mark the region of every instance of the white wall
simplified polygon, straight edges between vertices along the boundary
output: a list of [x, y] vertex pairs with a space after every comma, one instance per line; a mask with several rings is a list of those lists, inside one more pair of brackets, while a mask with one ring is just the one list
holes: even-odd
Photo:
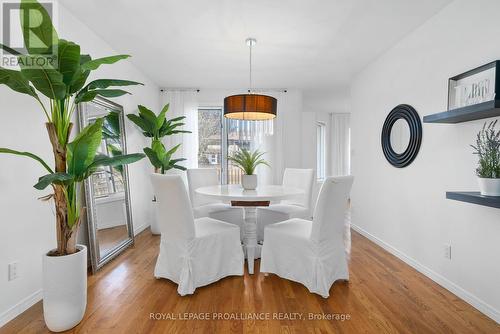
[[[55, 221], [53, 213], [52, 203], [41, 202], [36, 198], [49, 193], [49, 191], [38, 191], [32, 187], [45, 171], [38, 164], [26, 158], [3, 155], [0, 158], [0, 223], [2, 231], [0, 235], [0, 326], [41, 298], [41, 264], [42, 254], [55, 247]], [[52, 162], [50, 144], [43, 125], [45, 121], [44, 115], [37, 103], [27, 96], [11, 92], [6, 86], [0, 86], [1, 113], [3, 117], [0, 127], [0, 146], [31, 151]], [[139, 71], [128, 60], [112, 66], [104, 67], [95, 73], [95, 78], [106, 78], [129, 79], [145, 83], [145, 87], [132, 87], [130, 90], [134, 95], [114, 100], [118, 103], [122, 104], [126, 113], [135, 112], [138, 104], [144, 104], [156, 110], [159, 108], [159, 88]], [[82, 46], [82, 52], [90, 53], [94, 58], [127, 52], [127, 50], [112, 50], [107, 44], [60, 6], [59, 21], [59, 33], [61, 37], [74, 41]], [[148, 162], [144, 160], [130, 167], [130, 187], [134, 225], [136, 233], [148, 226], [150, 221], [150, 196], [151, 192], [148, 175], [150, 170]], [[141, 152], [146, 143], [142, 135], [127, 122], [127, 146], [129, 152]], [[16, 280], [8, 282], [8, 264], [12, 262], [18, 262], [20, 277]], [[82, 228], [80, 234], [87, 233]]]
[[[500, 2], [496, 0], [456, 0], [358, 74], [352, 85], [352, 163], [355, 180], [352, 193], [353, 207], [352, 220], [363, 232], [500, 323], [500, 210], [445, 199], [446, 190], [478, 190], [474, 173], [476, 161], [469, 146], [485, 120], [450, 125], [424, 124], [421, 150], [413, 164], [403, 169], [394, 168], [385, 161], [380, 145], [380, 133], [385, 118], [392, 108], [401, 103], [413, 105], [421, 116], [447, 110], [447, 78], [496, 59], [500, 59], [500, 43], [497, 43], [500, 29]], [[444, 244], [452, 244], [452, 260], [444, 259]]]

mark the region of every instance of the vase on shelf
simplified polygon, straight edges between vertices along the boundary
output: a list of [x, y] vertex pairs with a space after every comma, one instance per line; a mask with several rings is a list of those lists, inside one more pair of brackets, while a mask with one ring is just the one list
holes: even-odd
[[498, 178], [478, 178], [478, 182], [481, 195], [488, 196], [500, 196], [500, 179]]

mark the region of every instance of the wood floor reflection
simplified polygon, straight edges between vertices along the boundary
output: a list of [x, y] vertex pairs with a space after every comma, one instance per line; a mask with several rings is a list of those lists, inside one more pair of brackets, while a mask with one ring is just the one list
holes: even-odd
[[128, 238], [128, 231], [126, 225], [122, 225], [120, 226], [116, 226], [111, 228], [101, 229], [97, 231], [97, 239], [98, 239], [101, 256], [102, 257], [115, 248], [119, 244]]
[[[500, 326], [458, 298], [357, 233], [353, 233], [350, 283], [338, 282], [332, 288], [328, 299], [311, 294], [301, 285], [272, 275], [265, 277], [261, 274], [227, 278], [209, 286], [197, 289], [195, 295], [184, 297], [177, 296], [176, 285], [166, 280], [157, 280], [152, 276], [158, 249], [159, 237], [152, 236], [148, 230], [136, 237], [136, 245], [111, 262], [94, 276], [89, 276], [88, 305], [84, 320], [70, 332], [75, 333], [500, 333]], [[38, 303], [1, 329], [0, 333], [43, 333], [47, 331], [43, 321], [42, 304]], [[271, 320], [180, 320], [181, 316], [206, 313], [226, 313], [234, 317], [250, 313], [270, 313]], [[291, 313], [302, 314], [305, 319], [311, 314], [321, 317], [335, 314], [349, 316], [349, 320], [290, 320]], [[165, 320], [152, 320], [152, 314]]]

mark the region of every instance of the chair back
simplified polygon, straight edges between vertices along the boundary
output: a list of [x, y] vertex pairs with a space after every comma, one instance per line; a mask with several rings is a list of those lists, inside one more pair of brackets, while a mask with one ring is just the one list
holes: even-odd
[[196, 168], [192, 169], [188, 169], [187, 172], [188, 183], [190, 196], [192, 207], [197, 207], [208, 204], [220, 202], [218, 200], [205, 197], [200, 195], [195, 192], [196, 189], [202, 187], [219, 185], [218, 173], [217, 169], [213, 168]]
[[311, 240], [318, 242], [328, 239], [335, 239], [337, 236], [341, 241], [344, 234], [345, 214], [348, 207], [348, 201], [354, 178], [353, 176], [340, 176], [338, 177], [327, 177], [321, 187], [314, 212], [311, 236]]
[[162, 238], [175, 239], [191, 239], [195, 237], [194, 219], [192, 210], [185, 185], [180, 175], [173, 175], [151, 174], [151, 180], [157, 201], [156, 206], [158, 223], [161, 232]]
[[281, 203], [285, 204], [289, 204], [301, 206], [310, 209], [311, 207], [311, 198], [314, 176], [314, 169], [304, 169], [286, 168], [284, 172], [283, 181], [283, 186], [298, 188], [303, 190], [304, 194], [295, 197], [287, 200], [283, 200]]

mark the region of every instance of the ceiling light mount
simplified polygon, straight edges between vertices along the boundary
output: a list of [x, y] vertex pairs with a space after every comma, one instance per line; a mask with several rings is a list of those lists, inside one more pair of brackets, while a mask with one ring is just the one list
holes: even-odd
[[245, 40], [247, 46], [252, 47], [256, 45], [257, 41], [255, 38], [250, 38], [252, 37], [248, 38], [247, 37], [246, 42]]

